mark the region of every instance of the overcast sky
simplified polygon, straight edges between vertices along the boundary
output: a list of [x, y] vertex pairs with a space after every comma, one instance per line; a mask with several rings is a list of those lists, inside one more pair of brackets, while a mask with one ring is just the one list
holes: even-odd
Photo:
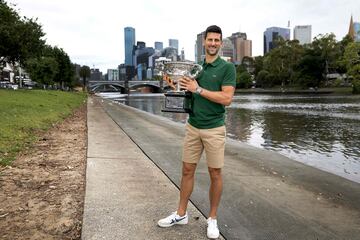
[[119, 64], [124, 63], [124, 27], [130, 26], [135, 28], [136, 36], [136, 41], [144, 41], [148, 47], [154, 47], [154, 41], [162, 41], [167, 48], [169, 38], [178, 39], [180, 51], [184, 47], [186, 59], [194, 61], [194, 50], [196, 35], [205, 30], [207, 26], [215, 24], [223, 28], [223, 36], [227, 37], [237, 31], [246, 32], [253, 45], [253, 56], [262, 55], [263, 51], [263, 33], [268, 26], [286, 27], [290, 20], [291, 38], [293, 34], [293, 27], [297, 25], [312, 25], [312, 37], [322, 34], [333, 32], [339, 41], [347, 33], [351, 14], [353, 14], [354, 21], [360, 22], [360, 5], [358, 0], [246, 0], [181, 0], [127, 0], [123, 1], [111, 0], [96, 1], [92, 0], [7, 0], [8, 3], [14, 3], [22, 16], [35, 17], [43, 27], [48, 44], [62, 48], [67, 52], [73, 62], [98, 68], [105, 73], [107, 68], [116, 68]]

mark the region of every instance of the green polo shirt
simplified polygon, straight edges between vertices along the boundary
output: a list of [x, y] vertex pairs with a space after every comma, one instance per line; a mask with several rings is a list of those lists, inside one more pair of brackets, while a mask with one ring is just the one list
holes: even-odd
[[[202, 129], [208, 129], [223, 126], [225, 123], [225, 106], [218, 103], [213, 102], [197, 94], [192, 94], [192, 111], [189, 115], [188, 123], [197, 128]], [[226, 61], [219, 57], [211, 63], [206, 63], [205, 60], [202, 64], [203, 70], [196, 80], [198, 81], [199, 86], [210, 91], [221, 91], [223, 86], [231, 86], [236, 87], [236, 73], [235, 66], [231, 63]]]

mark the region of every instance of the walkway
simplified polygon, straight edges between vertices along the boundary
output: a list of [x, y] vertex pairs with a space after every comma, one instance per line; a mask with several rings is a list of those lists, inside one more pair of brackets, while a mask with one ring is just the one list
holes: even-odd
[[[88, 123], [89, 131], [87, 183], [83, 239], [100, 239], [90, 237], [94, 236], [94, 232], [109, 239], [200, 239], [205, 236], [205, 218], [192, 207], [191, 220], [186, 230], [180, 227], [169, 229], [160, 229], [156, 227], [156, 220], [173, 210], [177, 203], [178, 191], [173, 184], [179, 186], [181, 162], [181, 146], [184, 133], [184, 126], [161, 117], [152, 115], [126, 106], [105, 100], [90, 98]], [[220, 230], [226, 239], [282, 239], [287, 240], [310, 239], [357, 239], [360, 234], [360, 184], [342, 178], [302, 164], [270, 151], [262, 150], [234, 141], [228, 140], [225, 156], [224, 179], [225, 185], [219, 215]], [[195, 189], [191, 200], [205, 216], [208, 210], [207, 194], [209, 182], [205, 161], [201, 161], [197, 169]], [[198, 222], [193, 218], [201, 216]], [[165, 235], [159, 236], [155, 235], [161, 233]]]
[[88, 98], [88, 150], [86, 179], [87, 177], [84, 214], [82, 234], [82, 239], [87, 240], [111, 239], [115, 240], [128, 239], [206, 239], [206, 221], [204, 216], [190, 203], [189, 208], [190, 221], [188, 225], [164, 229], [157, 227], [158, 219], [166, 216], [174, 210], [179, 191], [163, 173], [104, 111], [100, 103], [96, 99]]

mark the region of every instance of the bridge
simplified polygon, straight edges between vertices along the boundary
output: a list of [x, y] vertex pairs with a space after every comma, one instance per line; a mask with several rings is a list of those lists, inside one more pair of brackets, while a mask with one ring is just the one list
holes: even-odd
[[128, 81], [122, 80], [124, 81], [89, 81], [87, 86], [89, 91], [94, 92], [100, 91], [107, 87], [111, 89], [114, 89], [114, 91], [119, 91], [122, 93], [128, 93], [130, 90], [144, 87], [148, 87], [152, 88], [152, 92], [159, 93], [164, 91], [164, 89], [168, 89], [169, 87], [166, 81], [149, 80], [139, 81], [134, 81], [130, 80]]

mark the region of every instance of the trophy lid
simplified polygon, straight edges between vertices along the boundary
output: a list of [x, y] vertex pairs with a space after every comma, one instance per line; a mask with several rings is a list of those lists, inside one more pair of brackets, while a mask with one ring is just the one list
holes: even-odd
[[170, 76], [187, 76], [192, 78], [196, 78], [200, 73], [202, 70], [202, 66], [193, 62], [183, 62], [175, 61], [173, 62], [165, 62], [157, 64], [156, 68], [163, 73], [165, 73]]

